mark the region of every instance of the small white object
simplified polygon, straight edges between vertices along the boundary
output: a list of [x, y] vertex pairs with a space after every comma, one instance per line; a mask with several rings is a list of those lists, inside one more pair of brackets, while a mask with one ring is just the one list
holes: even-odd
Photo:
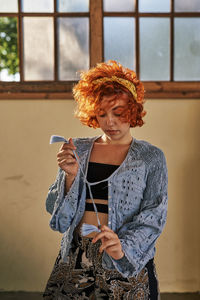
[[57, 143], [57, 142], [61, 142], [68, 143], [68, 142], [64, 137], [56, 135], [52, 135], [50, 139], [50, 144]]

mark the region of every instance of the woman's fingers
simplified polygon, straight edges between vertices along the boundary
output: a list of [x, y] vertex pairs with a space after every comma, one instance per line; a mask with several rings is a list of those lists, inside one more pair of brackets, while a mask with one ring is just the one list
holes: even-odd
[[120, 259], [125, 255], [121, 248], [118, 244], [114, 245], [106, 248], [106, 250], [105, 251], [115, 259], [118, 259], [116, 260]]
[[124, 253], [122, 249], [121, 244], [119, 239], [109, 240], [102, 239], [102, 244], [99, 250], [101, 254], [104, 251], [108, 254], [115, 259], [121, 259], [124, 255]]
[[74, 148], [75, 151], [76, 147], [73, 142], [72, 138], [69, 138], [69, 144], [67, 144]]
[[120, 243], [116, 240], [106, 240], [108, 241], [104, 241], [101, 246], [99, 250], [101, 252], [102, 252], [108, 248], [112, 247], [110, 246], [115, 246], [119, 244]]
[[76, 148], [73, 142], [72, 138], [70, 138], [68, 143], [64, 143], [59, 150], [59, 151], [57, 154], [57, 162], [59, 167], [65, 171], [67, 175], [71, 175], [76, 176], [78, 169], [78, 163], [76, 160], [76, 158], [73, 152], [74, 150], [75, 152]]
[[95, 243], [99, 240], [105, 238], [110, 239], [115, 237], [113, 236], [117, 235], [113, 232], [111, 231], [103, 231], [99, 233], [93, 238], [92, 242]]
[[101, 244], [102, 243], [99, 249], [99, 250], [101, 254], [104, 250], [105, 251], [111, 256], [115, 259], [119, 259], [123, 257], [124, 255], [124, 253], [122, 249], [121, 243], [117, 234], [112, 231], [108, 226], [104, 225], [101, 228], [101, 232], [99, 233], [93, 238], [92, 243], [96, 243], [99, 240], [101, 240]]
[[65, 149], [67, 150], [62, 150], [58, 152], [57, 157], [61, 156], [65, 156], [69, 155], [75, 157], [73, 151], [69, 149]]
[[73, 155], [69, 154], [60, 154], [58, 155], [57, 156], [57, 161], [60, 161], [64, 159], [68, 160], [72, 160], [75, 161], [76, 159]]
[[114, 234], [113, 230], [111, 230], [108, 226], [104, 225], [101, 226], [101, 231], [106, 231], [113, 232]]
[[70, 138], [69, 141], [69, 143], [65, 143], [61, 146], [60, 150], [70, 149], [71, 150], [76, 150], [76, 147], [73, 142], [72, 138]]
[[67, 159], [64, 158], [63, 160], [62, 158], [57, 160], [58, 161], [58, 165], [71, 165], [75, 163], [75, 159], [71, 158]]

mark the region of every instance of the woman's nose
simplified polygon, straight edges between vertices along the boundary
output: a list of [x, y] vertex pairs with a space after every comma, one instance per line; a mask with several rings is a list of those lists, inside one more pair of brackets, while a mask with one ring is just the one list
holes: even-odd
[[114, 125], [115, 121], [113, 117], [114, 116], [108, 116], [107, 119], [107, 125], [110, 125], [108, 126]]

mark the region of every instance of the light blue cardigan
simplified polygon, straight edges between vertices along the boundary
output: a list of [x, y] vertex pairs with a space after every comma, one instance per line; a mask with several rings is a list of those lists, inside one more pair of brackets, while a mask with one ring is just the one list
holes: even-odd
[[[167, 209], [167, 172], [166, 161], [163, 152], [156, 147], [146, 142], [133, 139], [126, 157], [122, 164], [108, 179], [108, 226], [119, 236], [123, 250], [125, 254], [122, 259], [116, 260], [111, 257], [104, 251], [102, 261], [102, 266], [107, 269], [116, 269], [125, 277], [131, 277], [137, 275], [151, 258], [155, 256], [155, 243], [162, 231], [166, 221]], [[86, 188], [80, 168], [79, 169], [77, 175], [67, 195], [65, 195], [65, 173], [60, 168], [54, 184], [50, 186], [49, 192], [46, 201], [46, 208], [48, 212], [52, 214], [50, 225], [52, 229], [64, 233], [61, 243], [61, 253], [63, 261], [66, 262], [73, 237], [74, 230], [79, 223], [84, 213], [85, 208]], [[81, 166], [86, 174], [91, 151], [94, 141], [99, 137], [91, 138], [78, 138], [73, 140], [77, 149], [76, 151], [80, 159]]]

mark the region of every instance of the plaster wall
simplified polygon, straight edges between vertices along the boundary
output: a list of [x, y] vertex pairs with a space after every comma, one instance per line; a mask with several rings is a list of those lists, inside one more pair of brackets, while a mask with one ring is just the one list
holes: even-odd
[[[0, 153], [0, 201], [1, 205], [0, 216], [1, 223], [0, 230], [0, 290], [42, 291], [50, 273], [58, 251], [61, 238], [61, 234], [52, 231], [48, 225], [50, 216], [45, 210], [45, 200], [49, 185], [54, 181], [57, 171], [56, 154], [59, 148], [59, 144], [49, 145], [49, 139], [52, 134], [57, 134], [69, 137], [93, 136], [100, 133], [100, 130], [95, 130], [82, 126], [73, 116], [74, 104], [73, 100], [0, 100], [0, 138], [1, 142]], [[200, 204], [199, 197], [200, 143], [200, 100], [149, 100], [146, 104], [147, 115], [145, 119], [146, 123], [142, 128], [132, 129], [133, 137], [146, 140], [160, 147], [165, 153], [168, 165], [169, 175], [169, 203], [168, 220], [163, 233], [157, 243], [156, 265], [162, 292], [191, 292], [200, 290], [200, 266], [199, 255], [200, 251], [199, 230], [199, 219]]]

